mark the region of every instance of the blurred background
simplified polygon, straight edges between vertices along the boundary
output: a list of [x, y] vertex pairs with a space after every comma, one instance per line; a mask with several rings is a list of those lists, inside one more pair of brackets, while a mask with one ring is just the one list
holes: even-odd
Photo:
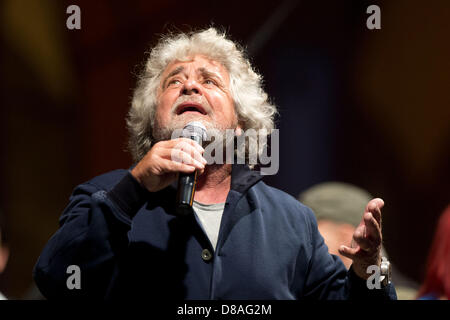
[[[295, 196], [315, 183], [334, 180], [352, 183], [385, 200], [383, 223], [384, 242], [391, 260], [402, 273], [419, 283], [424, 277], [425, 262], [438, 217], [450, 200], [450, 182], [450, 1], [415, 1], [410, 0], [380, 1], [351, 0], [329, 1], [295, 0], [263, 2], [231, 1], [103, 1], [1, 0], [0, 5], [1, 44], [0, 209], [6, 219], [5, 233], [10, 250], [10, 260], [0, 279], [0, 291], [10, 298], [23, 299], [33, 297], [32, 269], [45, 244], [58, 227], [58, 219], [76, 185], [106, 171], [131, 166], [131, 155], [125, 151], [127, 139], [125, 120], [136, 78], [149, 48], [167, 30], [189, 30], [212, 25], [225, 28], [233, 39], [247, 47], [254, 66], [265, 78], [265, 88], [279, 108], [277, 126], [280, 130], [280, 169], [278, 175], [265, 177], [265, 182]], [[373, 3], [381, 7], [381, 30], [368, 30], [366, 8]], [[81, 30], [68, 30], [66, 8], [74, 3], [81, 8]]]

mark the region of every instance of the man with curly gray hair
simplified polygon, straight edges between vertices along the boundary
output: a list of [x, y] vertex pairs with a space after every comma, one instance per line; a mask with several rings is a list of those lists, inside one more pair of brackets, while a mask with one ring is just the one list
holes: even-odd
[[[198, 119], [198, 115], [194, 116], [186, 114], [179, 118], [173, 113], [181, 111], [175, 109], [184, 100], [201, 99], [198, 104], [205, 104], [202, 111], [208, 111], [207, 115], [199, 119], [209, 124], [209, 128], [213, 127], [220, 129], [240, 127], [244, 130], [251, 129], [264, 129], [269, 133], [274, 127], [274, 118], [277, 108], [268, 101], [268, 97], [262, 88], [262, 77], [255, 72], [241, 49], [233, 42], [212, 28], [200, 32], [163, 37], [151, 52], [148, 60], [140, 78], [132, 100], [132, 106], [128, 115], [127, 123], [130, 134], [129, 147], [135, 161], [140, 161], [150, 148], [153, 140], [165, 140], [169, 138], [171, 131], [184, 125], [186, 121], [193, 118]], [[216, 90], [229, 100], [235, 115], [235, 119], [229, 119], [227, 123], [216, 123], [211, 120], [221, 120], [215, 113], [217, 111], [209, 105], [211, 96]], [[169, 95], [181, 89], [192, 90], [199, 95], [192, 95], [186, 91], [192, 99], [180, 95], [174, 105], [170, 105], [172, 114], [171, 120], [175, 122], [164, 123], [156, 113], [158, 105]], [[179, 72], [175, 74], [172, 73], [195, 62], [199, 69], [211, 72], [198, 75], [204, 77], [195, 83], [187, 82], [188, 86], [195, 85], [191, 87], [185, 88], [179, 86], [185, 82], [177, 81], [175, 86], [172, 82], [186, 76], [186, 73]]]
[[[231, 163], [211, 163], [205, 168], [206, 161], [202, 156], [204, 149], [189, 139], [170, 139], [173, 132], [194, 120], [202, 123], [208, 132], [222, 133], [223, 137], [226, 129], [232, 129], [239, 135], [249, 129], [262, 130], [269, 133], [274, 127], [274, 117], [276, 113], [276, 107], [268, 102], [268, 97], [261, 86], [261, 76], [256, 73], [237, 45], [213, 28], [199, 32], [163, 37], [151, 52], [134, 94], [127, 120], [128, 129], [130, 133], [129, 148], [137, 165], [131, 172], [134, 177], [151, 192], [160, 190], [172, 182], [177, 172], [188, 173], [199, 169], [200, 176], [195, 195], [197, 200], [204, 203], [225, 202], [229, 189]], [[215, 190], [212, 194], [208, 189]]]
[[[369, 237], [356, 235], [353, 240], [362, 247], [342, 248], [355, 262], [348, 272], [338, 257], [330, 255], [320, 235], [313, 212], [288, 194], [264, 184], [261, 174], [244, 163], [210, 163], [204, 159], [205, 149], [193, 139], [173, 137], [173, 133], [193, 121], [201, 124], [208, 131], [222, 134], [230, 129], [237, 138], [250, 130], [268, 133], [274, 128], [275, 106], [271, 104], [261, 85], [262, 79], [252, 68], [242, 49], [213, 27], [202, 31], [164, 36], [152, 50], [138, 83], [127, 119], [130, 134], [129, 147], [136, 163], [128, 170], [117, 170], [97, 177], [76, 187], [60, 219], [60, 228], [45, 247], [34, 269], [34, 278], [40, 290], [47, 298], [150, 299], [296, 299], [395, 298], [395, 291], [390, 284], [380, 290], [369, 290], [366, 285], [365, 266], [379, 263], [378, 246], [381, 242], [380, 225], [382, 200], [376, 199], [369, 202], [361, 227]], [[176, 187], [174, 183], [179, 175], [195, 173], [199, 176], [189, 214], [179, 215], [175, 207]]]

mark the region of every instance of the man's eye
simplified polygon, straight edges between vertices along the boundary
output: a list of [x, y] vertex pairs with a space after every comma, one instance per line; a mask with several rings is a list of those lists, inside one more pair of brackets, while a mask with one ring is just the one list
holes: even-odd
[[216, 84], [213, 80], [209, 79], [207, 79], [203, 82], [206, 84], [216, 85], [214, 84]]
[[173, 79], [175, 80], [171, 80], [168, 84], [168, 86], [172, 85], [176, 85], [181, 84], [181, 81], [177, 79]]

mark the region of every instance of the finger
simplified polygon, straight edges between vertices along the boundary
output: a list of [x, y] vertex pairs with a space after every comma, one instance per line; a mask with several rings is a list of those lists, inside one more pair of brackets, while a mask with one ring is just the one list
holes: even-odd
[[195, 167], [187, 164], [164, 159], [163, 162], [163, 168], [165, 172], [176, 172], [191, 173], [195, 171], [196, 169]]
[[189, 154], [196, 160], [204, 165], [208, 164], [207, 163], [207, 161], [197, 149], [194, 150], [194, 151]]
[[353, 239], [356, 243], [362, 250], [366, 251], [370, 250], [373, 246], [370, 240], [366, 236], [366, 227], [365, 225], [361, 225], [359, 226], [358, 226], [353, 235]]
[[[173, 145], [172, 149], [177, 149], [182, 150], [188, 154], [193, 158], [202, 163], [205, 165], [207, 163], [206, 159], [203, 158], [202, 154], [197, 147], [193, 146], [193, 145], [188, 143], [184, 140], [177, 143], [178, 144]], [[193, 140], [189, 140], [187, 141], [191, 141]]]
[[192, 164], [192, 163], [200, 165], [199, 169], [200, 168], [203, 168], [207, 163], [206, 159], [203, 158], [200, 153], [193, 149], [187, 150], [183, 149], [181, 150], [175, 148], [171, 150], [171, 159], [174, 161], [181, 161], [188, 164]]
[[205, 150], [204, 149], [202, 146], [195, 141], [191, 139], [185, 138], [179, 138], [171, 140], [170, 139], [171, 143], [170, 146], [173, 147], [178, 144], [180, 144], [180, 143], [189, 145], [193, 147], [201, 154], [203, 154]]
[[383, 208], [384, 204], [384, 201], [380, 198], [375, 198], [371, 200], [370, 200], [367, 205], [366, 207], [366, 211], [370, 211], [368, 210], [375, 207]]
[[204, 166], [207, 162], [195, 148], [191, 145], [184, 142], [179, 142], [178, 144], [172, 147], [164, 146], [157, 149], [157, 155], [163, 158], [174, 161], [181, 162], [188, 164], [194, 164], [198, 165], [198, 168], [202, 168], [202, 166], [192, 160], [194, 159], [200, 163]]
[[193, 158], [191, 154], [189, 154], [183, 150], [176, 149], [172, 149], [171, 151], [170, 160], [176, 162], [180, 162], [189, 165], [193, 166], [198, 169], [204, 169], [204, 164], [194, 158]]
[[373, 216], [371, 212], [366, 212], [364, 215], [364, 219], [366, 227], [366, 237], [371, 243], [372, 241], [372, 246], [379, 246], [381, 243], [382, 238], [381, 231], [381, 227]]
[[380, 226], [381, 227], [382, 220], [382, 216], [381, 209], [379, 207], [375, 207], [374, 210], [369, 211], [373, 216], [377, 222]]
[[365, 213], [366, 212], [371, 212], [376, 220], [381, 224], [381, 209], [382, 209], [384, 205], [384, 201], [383, 200], [379, 198], [375, 198], [370, 201], [366, 207]]
[[347, 246], [343, 245], [341, 245], [338, 250], [341, 255], [353, 260], [356, 256], [360, 249], [361, 248], [351, 248]]

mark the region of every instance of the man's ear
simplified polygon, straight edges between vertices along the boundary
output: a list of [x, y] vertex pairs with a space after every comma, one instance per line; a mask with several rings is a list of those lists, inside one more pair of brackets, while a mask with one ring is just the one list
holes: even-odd
[[1, 246], [3, 247], [0, 247], [0, 274], [3, 272], [7, 264], [9, 256], [9, 248], [5, 246]]

